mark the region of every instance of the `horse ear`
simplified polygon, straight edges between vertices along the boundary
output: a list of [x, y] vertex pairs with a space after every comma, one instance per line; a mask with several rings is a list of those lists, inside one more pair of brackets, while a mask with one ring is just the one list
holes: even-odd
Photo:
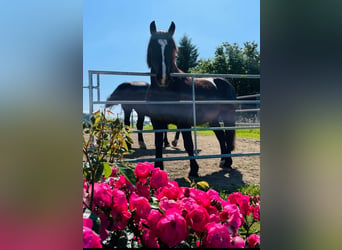
[[173, 33], [174, 35], [175, 29], [175, 25], [173, 21], [172, 21], [168, 31], [169, 35], [170, 33], [172, 37]]
[[152, 21], [150, 25], [150, 30], [151, 34], [155, 33], [156, 31], [156, 26], [155, 21]]

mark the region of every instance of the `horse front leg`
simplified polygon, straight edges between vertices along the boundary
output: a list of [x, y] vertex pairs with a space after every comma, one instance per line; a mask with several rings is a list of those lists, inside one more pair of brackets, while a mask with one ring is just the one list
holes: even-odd
[[[184, 144], [184, 148], [185, 148], [189, 156], [194, 156], [194, 148], [193, 144], [191, 131], [182, 131], [183, 140]], [[189, 176], [190, 178], [194, 178], [199, 177], [198, 173], [199, 167], [196, 160], [195, 159], [191, 159], [190, 162], [190, 169]], [[187, 128], [191, 128], [189, 127], [184, 127]]]
[[[160, 159], [162, 158], [163, 142], [163, 132], [155, 132], [155, 155], [156, 159], [160, 158]], [[163, 161], [156, 161], [155, 164], [155, 168], [159, 168], [158, 167], [162, 170], [164, 170], [164, 166]], [[153, 129], [163, 129], [163, 125], [159, 123], [153, 122], [152, 120]]]
[[[143, 130], [143, 127], [145, 116], [144, 114], [138, 113], [137, 128], [139, 130]], [[144, 141], [142, 132], [139, 132], [138, 135], [138, 141], [140, 149], [146, 149], [146, 145]]]

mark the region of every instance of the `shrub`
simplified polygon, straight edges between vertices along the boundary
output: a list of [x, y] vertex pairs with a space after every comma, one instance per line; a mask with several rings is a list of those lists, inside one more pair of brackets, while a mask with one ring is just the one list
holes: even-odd
[[157, 248], [168, 247], [205, 247], [226, 247], [230, 248], [260, 247], [260, 234], [252, 226], [260, 221], [260, 196], [255, 196], [234, 192], [223, 198], [205, 182], [191, 183], [190, 187], [180, 187], [177, 182], [168, 179], [167, 173], [147, 162], [137, 164], [135, 168], [131, 167], [124, 163], [123, 156], [128, 153], [127, 144], [130, 140], [127, 129], [123, 127], [121, 120], [107, 120], [103, 113], [96, 112], [91, 118], [89, 123], [84, 123], [84, 134], [89, 136], [83, 146], [84, 157], [83, 172], [83, 248], [92, 247], [130, 248], [145, 247]]

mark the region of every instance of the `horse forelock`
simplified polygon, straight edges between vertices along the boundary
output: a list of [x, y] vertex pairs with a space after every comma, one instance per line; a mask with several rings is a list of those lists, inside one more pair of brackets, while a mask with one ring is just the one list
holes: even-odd
[[[151, 55], [153, 49], [160, 49], [159, 45], [157, 41], [161, 39], [163, 39], [167, 40], [167, 43], [173, 47], [171, 47], [173, 50], [173, 56], [172, 61], [175, 61], [176, 55], [178, 53], [178, 49], [176, 43], [173, 38], [172, 35], [165, 31], [158, 31], [152, 34], [148, 45], [147, 58], [147, 63], [149, 68], [151, 68]], [[152, 47], [154, 43], [157, 44], [158, 44], [158, 48], [152, 48]]]

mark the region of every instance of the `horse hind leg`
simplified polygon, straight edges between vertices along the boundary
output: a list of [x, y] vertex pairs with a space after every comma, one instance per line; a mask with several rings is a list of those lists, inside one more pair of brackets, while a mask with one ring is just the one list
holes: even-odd
[[[191, 131], [183, 131], [182, 133], [184, 145], [184, 147], [186, 150], [189, 156], [194, 156], [194, 148], [192, 138]], [[198, 173], [199, 167], [195, 159], [191, 159], [190, 162], [190, 168], [189, 177], [191, 178], [195, 178], [199, 177]], [[191, 127], [187, 127], [185, 128], [189, 128]]]
[[[214, 130], [214, 132], [219, 142], [220, 146], [221, 154], [230, 154], [230, 151], [228, 147], [227, 148], [226, 135], [226, 131], [220, 130]], [[218, 165], [222, 168], [231, 169], [232, 161], [231, 157], [228, 157], [226, 156], [221, 158], [220, 165]], [[218, 127], [220, 126], [218, 121], [215, 121], [209, 124], [212, 127]]]
[[178, 143], [179, 136], [180, 132], [178, 130], [175, 135], [174, 140], [171, 142], [174, 147], [176, 147]]
[[[144, 114], [138, 113], [137, 128], [139, 130], [143, 130], [143, 127], [145, 116]], [[147, 148], [143, 138], [143, 136], [142, 132], [139, 132], [138, 135], [138, 141], [140, 149], [145, 149]]]
[[167, 132], [162, 133], [164, 134], [163, 143], [164, 141], [164, 147], [167, 148], [165, 147], [170, 147], [170, 144], [168, 140], [167, 133]]

